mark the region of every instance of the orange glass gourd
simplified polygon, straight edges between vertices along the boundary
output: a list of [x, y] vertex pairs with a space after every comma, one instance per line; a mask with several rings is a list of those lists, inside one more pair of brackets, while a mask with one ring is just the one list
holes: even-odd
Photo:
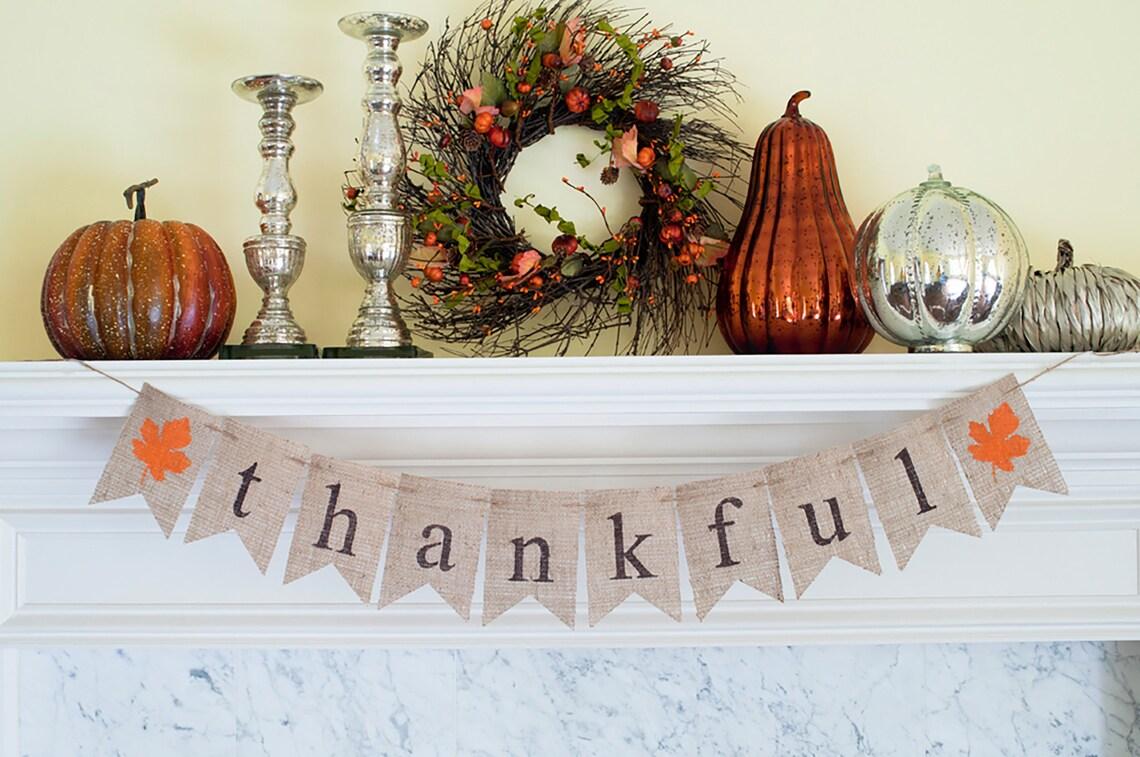
[[803, 90], [790, 97], [784, 116], [766, 127], [760, 135], [755, 152], [751, 179], [743, 214], [724, 263], [718, 291], [717, 320], [728, 345], [737, 353], [852, 353], [864, 350], [874, 334], [859, 305], [854, 288], [854, 249], [855, 227], [842, 198], [832, 148], [824, 130], [799, 114], [799, 104], [811, 94]]

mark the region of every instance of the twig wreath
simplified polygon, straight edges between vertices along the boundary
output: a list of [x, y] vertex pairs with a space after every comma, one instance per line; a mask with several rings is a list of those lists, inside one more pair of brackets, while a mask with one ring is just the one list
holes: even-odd
[[[689, 114], [699, 113], [734, 122], [735, 78], [708, 56], [708, 43], [654, 24], [644, 13], [576, 0], [535, 5], [517, 0], [491, 0], [429, 46], [422, 68], [410, 87], [402, 117], [413, 148], [406, 185], [408, 207], [429, 258], [410, 271], [413, 289], [405, 304], [421, 335], [487, 355], [518, 355], [545, 348], [562, 355], [580, 339], [591, 349], [602, 332], [618, 328], [616, 352], [666, 354], [703, 342], [711, 335], [717, 261], [727, 251], [726, 219], [711, 201], [718, 197], [739, 208], [739, 198], [729, 190], [751, 151], [724, 127]], [[607, 237], [592, 239], [579, 232], [574, 222], [531, 194], [507, 200], [517, 209], [528, 209], [559, 232], [549, 251], [538, 251], [517, 228], [503, 198], [505, 180], [521, 151], [567, 125], [595, 130], [597, 153], [576, 155], [580, 166], [600, 165], [602, 183], [615, 183], [622, 170], [633, 172], [642, 191], [640, 215], [615, 221], [584, 187], [562, 182], [593, 201], [604, 222]]]

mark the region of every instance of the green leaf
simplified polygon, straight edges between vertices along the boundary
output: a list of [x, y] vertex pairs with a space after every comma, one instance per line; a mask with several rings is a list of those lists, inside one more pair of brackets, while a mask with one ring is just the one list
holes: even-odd
[[632, 301], [628, 295], [623, 294], [616, 300], [616, 307], [619, 313], [628, 313], [632, 312]]
[[464, 254], [470, 249], [471, 243], [469, 238], [462, 234], [457, 234], [455, 238], [460, 253]]
[[527, 82], [533, 85], [538, 79], [542, 69], [542, 65], [541, 56], [536, 54], [533, 59], [532, 59], [527, 71]]
[[575, 255], [565, 259], [560, 268], [562, 275], [568, 277], [573, 277], [578, 275], [582, 270], [584, 263], [583, 258], [579, 255]]
[[693, 190], [698, 182], [698, 177], [696, 173], [686, 165], [683, 164], [683, 158], [680, 172], [681, 184], [688, 190]]
[[483, 199], [478, 186], [473, 183], [468, 183], [464, 189], [466, 195], [471, 198], [477, 200]]
[[602, 244], [601, 248], [602, 252], [611, 253], [615, 252], [621, 248], [621, 242], [612, 238]]
[[582, 153], [578, 153], [576, 156], [576, 160], [579, 165], [584, 168], [589, 166], [591, 164], [592, 160]]
[[485, 106], [491, 105], [496, 106], [507, 99], [507, 91], [505, 85], [496, 77], [488, 73], [484, 73], [481, 79], [481, 83], [483, 88], [481, 104]]
[[558, 230], [563, 234], [577, 236], [575, 225], [572, 221], [567, 220], [563, 220], [558, 223]]
[[711, 193], [715, 186], [714, 182], [707, 179], [703, 179], [694, 190], [695, 196], [699, 199], [704, 199]]

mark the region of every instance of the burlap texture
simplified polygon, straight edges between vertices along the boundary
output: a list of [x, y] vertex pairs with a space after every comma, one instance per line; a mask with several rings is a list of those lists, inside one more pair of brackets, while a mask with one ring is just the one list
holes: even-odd
[[[590, 626], [594, 625], [629, 596], [636, 593], [677, 621], [681, 620], [676, 523], [673, 488], [592, 491], [585, 494], [585, 546]], [[630, 554], [639, 562], [647, 575], [623, 555]], [[620, 549], [617, 532], [619, 521], [621, 533]], [[640, 543], [636, 540], [645, 535]]]
[[[186, 537], [188, 543], [231, 530], [236, 532], [262, 573], [266, 572], [294, 496], [305, 474], [309, 452], [304, 446], [226, 418], [213, 463], [193, 513]], [[244, 486], [245, 498], [239, 500]]]
[[[777, 548], [763, 471], [751, 471], [719, 479], [689, 483], [676, 488], [676, 502], [684, 543], [684, 549], [698, 617], [702, 620], [733, 583], [738, 580], [772, 597], [782, 600]], [[719, 526], [717, 520], [718, 508], [721, 513]]]
[[383, 607], [428, 584], [465, 620], [469, 617], [486, 517], [490, 502], [490, 490], [482, 487], [418, 477], [405, 474], [401, 476], [381, 585], [379, 606]]
[[[899, 568], [905, 568], [928, 529], [935, 526], [975, 536], [982, 534], [970, 499], [943, 434], [937, 413], [928, 413], [887, 433], [859, 441], [854, 447], [860, 467]], [[917, 483], [912, 483], [907, 467], [909, 462]]]
[[[181, 402], [159, 391], [149, 384], [145, 384], [132, 408], [90, 501], [95, 504], [141, 493], [165, 536], [169, 538], [201, 468], [212, 452], [222, 421], [197, 408]], [[152, 472], [146, 463], [135, 454], [136, 444], [145, 442], [142, 429], [149, 419], [161, 438], [163, 429], [170, 422], [181, 422], [183, 418], [189, 421], [190, 443], [169, 451], [183, 455], [190, 464], [180, 471], [160, 468]]]
[[[979, 506], [991, 528], [996, 528], [1017, 485], [1067, 495], [1067, 485], [1015, 376], [1011, 374], [969, 396], [953, 402], [941, 411], [942, 426], [953, 450], [957, 456]], [[979, 442], [971, 436], [972, 424], [978, 424], [978, 431], [989, 429], [991, 415], [1004, 403], [1008, 404], [1018, 421], [1014, 434], [1028, 440], [1029, 446], [1025, 455], [1011, 458], [1012, 471], [1006, 471], [990, 463], [976, 459], [970, 449]]]
[[399, 475], [372, 467], [315, 455], [311, 461], [284, 578], [286, 584], [328, 565], [333, 564], [363, 603], [369, 603], [399, 483]]
[[[484, 577], [483, 623], [487, 624], [528, 596], [532, 596], [570, 628], [574, 628], [580, 525], [580, 495], [575, 492], [496, 490], [492, 492], [487, 531], [487, 548]], [[547, 548], [546, 572], [542, 571], [543, 546]], [[516, 554], [521, 554], [521, 562], [516, 561]], [[537, 537], [544, 542], [532, 542]]]
[[[876, 574], [881, 573], [867, 506], [864, 501], [853, 450], [850, 446], [835, 448], [768, 467], [765, 471], [772, 502], [797, 596], [801, 596], [831, 559], [837, 557]], [[837, 503], [845, 534], [838, 531], [829, 499]], [[809, 512], [814, 514], [819, 536], [826, 544], [818, 544], [810, 527]]]

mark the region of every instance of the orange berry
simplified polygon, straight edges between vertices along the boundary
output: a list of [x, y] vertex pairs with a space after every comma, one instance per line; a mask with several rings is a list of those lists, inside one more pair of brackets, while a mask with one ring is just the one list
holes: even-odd
[[441, 266], [430, 266], [424, 269], [424, 276], [430, 281], [434, 283], [440, 282], [444, 277], [444, 272]]
[[411, 286], [414, 288], [418, 288], [422, 282], [419, 277], [413, 277], [410, 281]]
[[694, 273], [688, 275], [685, 280], [687, 284], [694, 285], [699, 281], [699, 276]]
[[656, 160], [656, 154], [652, 147], [644, 147], [639, 150], [637, 157], [637, 162], [640, 167], [647, 170]]
[[474, 124], [474, 130], [480, 134], [486, 134], [491, 131], [492, 127], [494, 126], [495, 116], [489, 112], [484, 112], [479, 114], [475, 117]]
[[492, 19], [488, 18], [484, 18], [480, 23], [481, 28], [485, 31], [490, 31], [493, 27], [493, 23]]

